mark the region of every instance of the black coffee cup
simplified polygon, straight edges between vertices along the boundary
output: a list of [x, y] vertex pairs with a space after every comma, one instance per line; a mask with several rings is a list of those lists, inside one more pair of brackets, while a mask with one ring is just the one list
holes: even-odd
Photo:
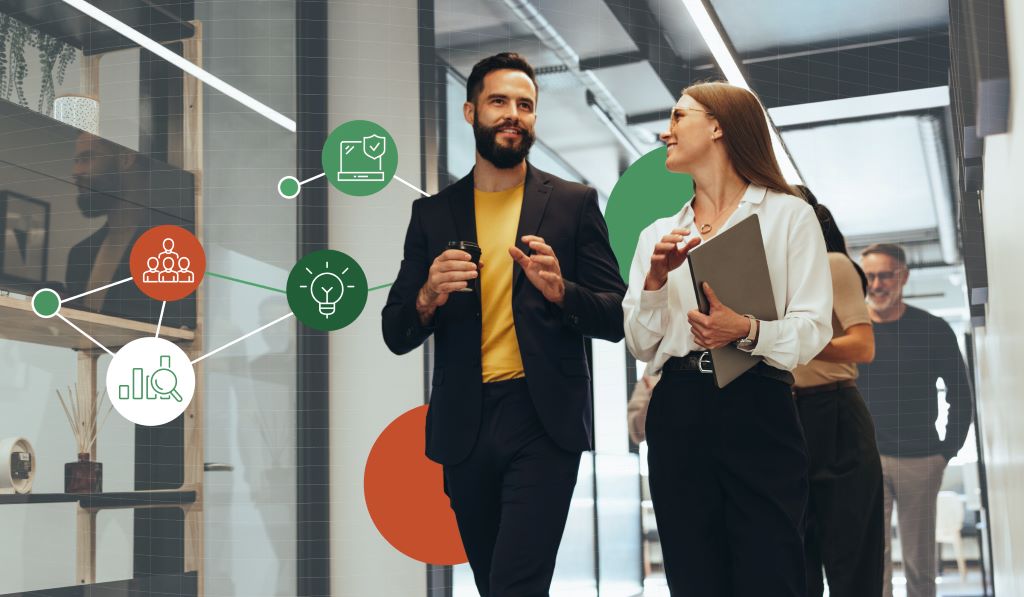
[[447, 248], [467, 252], [471, 257], [471, 261], [477, 265], [478, 277], [467, 281], [467, 287], [458, 291], [460, 292], [474, 292], [478, 287], [480, 259], [482, 252], [478, 244], [471, 241], [450, 241]]

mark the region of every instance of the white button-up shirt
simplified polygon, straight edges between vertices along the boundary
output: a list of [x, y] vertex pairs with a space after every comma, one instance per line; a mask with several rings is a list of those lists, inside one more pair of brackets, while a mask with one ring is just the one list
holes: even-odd
[[[750, 184], [736, 209], [718, 233], [754, 214], [758, 214], [777, 311], [783, 317], [775, 321], [762, 321], [754, 355], [762, 356], [767, 364], [788, 371], [813, 359], [832, 338], [832, 284], [823, 235], [813, 209], [802, 199]], [[650, 269], [650, 259], [656, 244], [675, 228], [690, 228], [691, 237], [697, 234], [691, 200], [676, 215], [658, 220], [641, 233], [630, 271], [629, 287], [623, 303], [626, 344], [635, 357], [648, 363], [647, 374], [658, 375], [668, 358], [706, 349], [696, 344], [687, 317], [688, 311], [699, 308], [692, 284], [688, 260], [669, 274], [667, 283], [657, 291], [644, 290], [645, 279]]]

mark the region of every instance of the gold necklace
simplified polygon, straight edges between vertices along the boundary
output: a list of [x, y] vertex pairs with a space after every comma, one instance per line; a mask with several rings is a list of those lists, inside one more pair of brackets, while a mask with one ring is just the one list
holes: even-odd
[[[701, 235], [705, 235], [711, 232], [713, 228], [712, 224], [708, 223], [705, 223], [699, 226], [699, 231]], [[740, 192], [734, 200], [736, 202], [736, 206], [733, 206], [733, 210], [738, 205], [739, 200], [745, 192], [748, 185], [744, 185], [741, 189]], [[710, 222], [716, 222], [727, 210], [721, 210]]]

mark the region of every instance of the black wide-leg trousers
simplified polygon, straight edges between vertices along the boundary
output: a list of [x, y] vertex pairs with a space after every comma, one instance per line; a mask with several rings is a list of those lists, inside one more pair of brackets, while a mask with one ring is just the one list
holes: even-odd
[[457, 465], [444, 467], [446, 488], [479, 593], [483, 597], [548, 597], [558, 549], [565, 526], [580, 464], [581, 453], [565, 451], [556, 445], [542, 428], [524, 379], [485, 384], [479, 437], [469, 457]]
[[808, 464], [806, 446], [789, 384], [749, 373], [718, 390], [711, 375], [686, 371], [665, 371], [653, 392], [646, 423], [650, 485], [669, 588], [673, 597], [806, 597], [803, 533], [808, 494]]
[[810, 497], [806, 538], [806, 555], [809, 596], [821, 597], [824, 591], [823, 568], [827, 577], [830, 596], [835, 597], [878, 597], [882, 596], [884, 561], [883, 476], [879, 453], [876, 445], [873, 421], [857, 388], [852, 386], [797, 397], [797, 407], [807, 441], [810, 461]]

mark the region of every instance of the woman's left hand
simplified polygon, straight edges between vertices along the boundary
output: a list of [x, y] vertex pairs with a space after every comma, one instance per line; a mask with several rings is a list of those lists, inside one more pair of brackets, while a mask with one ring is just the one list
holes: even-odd
[[695, 309], [688, 312], [688, 320], [691, 326], [691, 331], [697, 344], [706, 349], [717, 349], [725, 346], [748, 335], [751, 323], [748, 318], [737, 313], [722, 303], [706, 281], [703, 285], [704, 292], [709, 304], [710, 310], [708, 316]]

